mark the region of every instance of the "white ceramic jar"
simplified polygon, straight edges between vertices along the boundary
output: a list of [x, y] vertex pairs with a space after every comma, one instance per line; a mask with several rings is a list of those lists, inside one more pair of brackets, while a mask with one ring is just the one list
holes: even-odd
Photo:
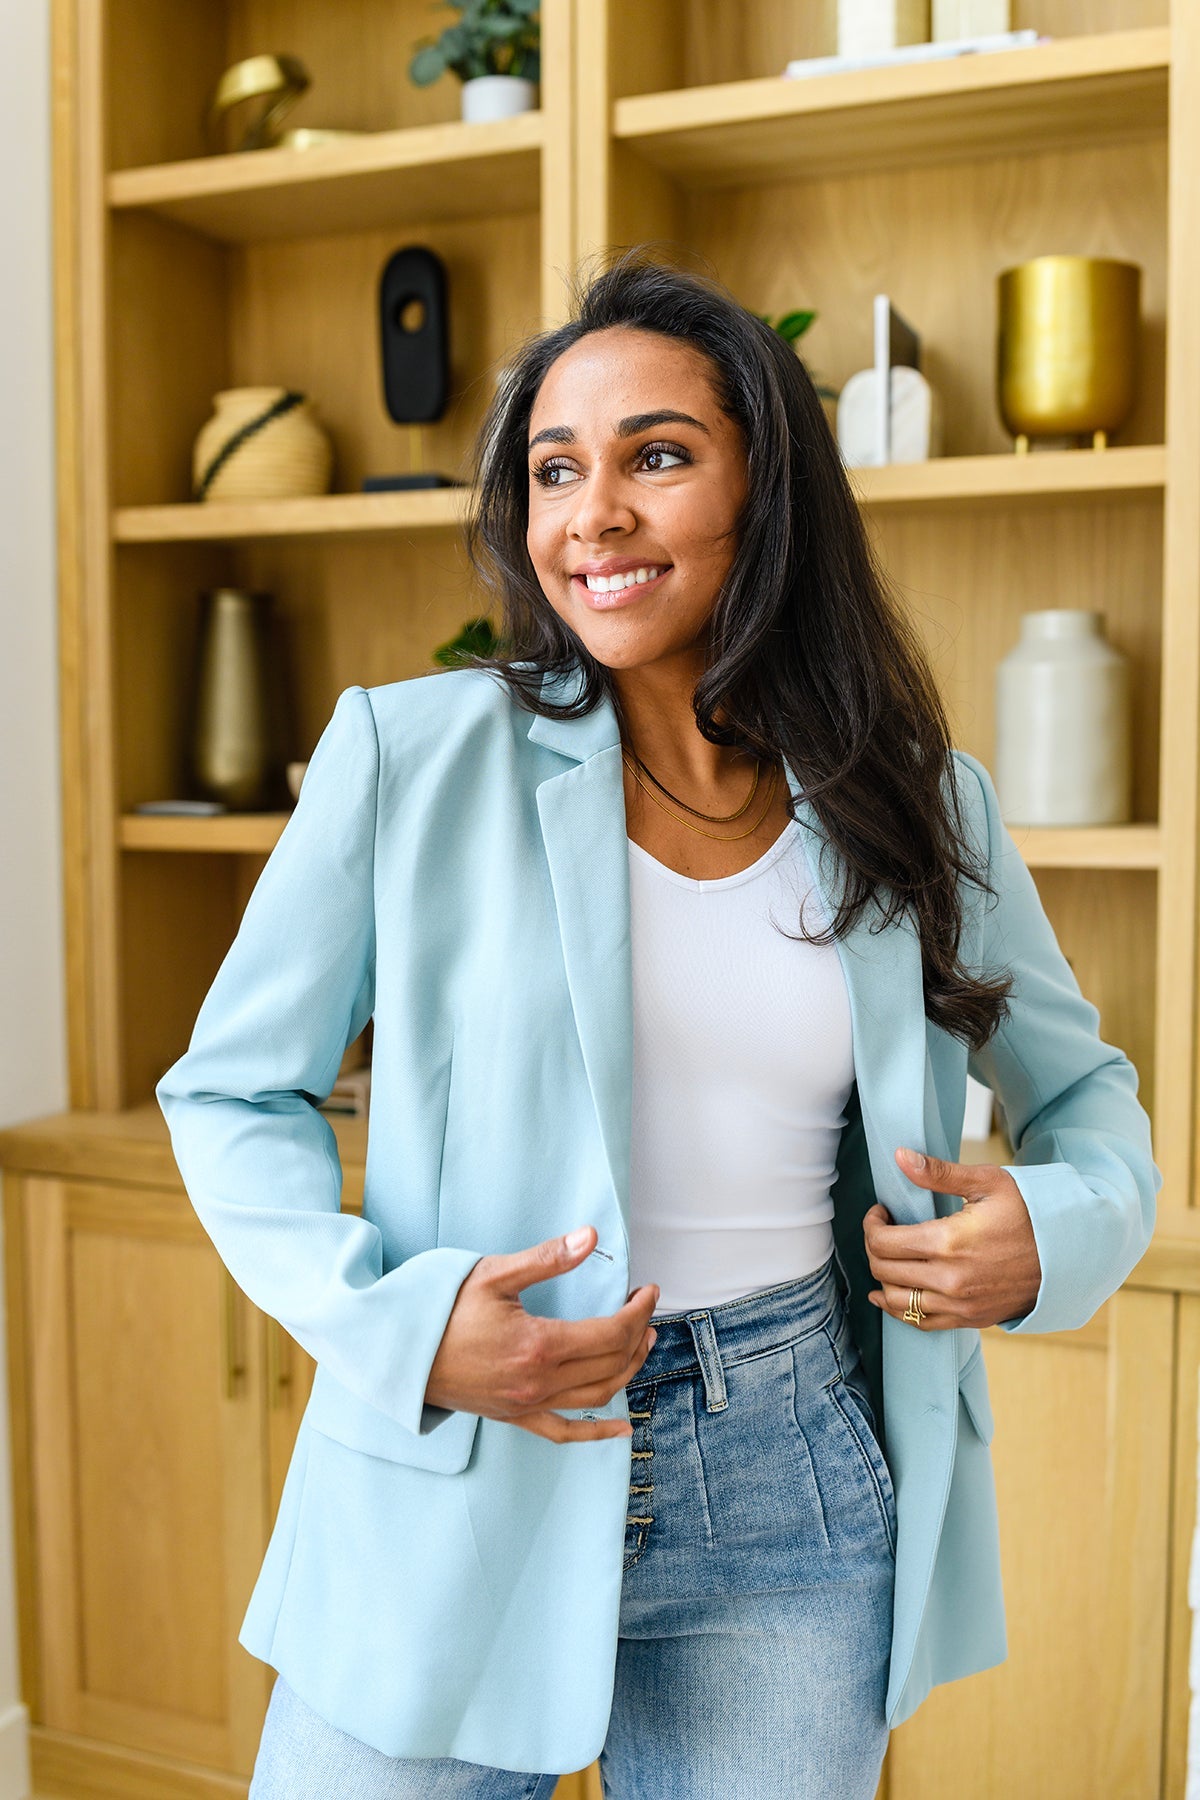
[[1131, 816], [1131, 740], [1129, 663], [1106, 639], [1102, 612], [1077, 609], [1051, 609], [1023, 614], [1019, 642], [997, 667], [995, 781], [1004, 821], [1034, 826], [1085, 826], [1128, 822]]

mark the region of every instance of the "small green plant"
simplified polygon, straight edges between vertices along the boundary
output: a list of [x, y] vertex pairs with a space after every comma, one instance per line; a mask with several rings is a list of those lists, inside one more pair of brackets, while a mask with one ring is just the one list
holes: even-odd
[[[816, 310], [802, 309], [785, 313], [772, 320], [770, 315], [756, 315], [787, 342], [794, 345], [807, 332], [818, 316]], [[836, 390], [820, 383], [814, 375], [814, 386], [819, 397], [825, 400], [834, 400], [838, 398]]]
[[444, 29], [437, 39], [422, 39], [410, 63], [410, 77], [416, 85], [429, 85], [449, 70], [464, 81], [491, 75], [510, 75], [537, 83], [540, 79], [540, 0], [437, 0], [438, 4], [461, 15], [459, 22]]
[[433, 653], [433, 661], [445, 667], [454, 667], [473, 655], [489, 656], [497, 653], [501, 645], [501, 639], [494, 630], [489, 618], [482, 616], [467, 621], [456, 637], [436, 648]]

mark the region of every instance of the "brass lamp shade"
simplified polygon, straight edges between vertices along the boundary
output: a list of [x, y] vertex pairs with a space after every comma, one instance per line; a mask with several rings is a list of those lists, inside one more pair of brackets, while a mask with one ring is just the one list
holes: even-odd
[[1027, 449], [1029, 437], [1092, 434], [1094, 448], [1104, 449], [1108, 434], [1119, 428], [1133, 408], [1136, 386], [1141, 270], [1136, 264], [1110, 259], [1056, 255], [1040, 257], [1002, 273], [998, 278], [997, 394], [1000, 413], [1020, 452]]

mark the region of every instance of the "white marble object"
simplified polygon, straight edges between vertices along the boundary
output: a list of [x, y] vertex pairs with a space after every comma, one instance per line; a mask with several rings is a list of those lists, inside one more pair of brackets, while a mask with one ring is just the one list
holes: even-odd
[[838, 0], [838, 55], [847, 57], [866, 55], [928, 40], [930, 35], [930, 0]]
[[1105, 639], [1103, 613], [1080, 609], [1051, 609], [1023, 614], [1019, 641], [997, 668], [995, 781], [1004, 821], [1032, 826], [1090, 826], [1129, 822], [1131, 815], [1131, 742], [1129, 665], [1126, 657]]
[[[890, 454], [886, 459], [893, 463], [919, 462], [941, 454], [941, 409], [937, 394], [918, 370], [900, 364], [890, 370]], [[857, 372], [842, 386], [837, 409], [837, 435], [843, 461], [847, 467], [876, 466], [883, 460], [878, 446], [875, 403], [877, 376], [874, 368]]]

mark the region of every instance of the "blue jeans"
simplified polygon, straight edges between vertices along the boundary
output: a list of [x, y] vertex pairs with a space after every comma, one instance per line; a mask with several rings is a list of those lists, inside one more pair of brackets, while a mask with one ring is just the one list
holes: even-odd
[[[891, 1634], [896, 1519], [894, 1494], [847, 1318], [838, 1264], [833, 1257], [819, 1271], [706, 1310], [656, 1316], [657, 1341], [626, 1394], [634, 1430], [613, 1706], [599, 1766], [606, 1800], [756, 1800], [874, 1800], [887, 1743], [885, 1707]], [[550, 1800], [558, 1774], [500, 1770], [456, 1759], [392, 1759], [320, 1720], [279, 1677], [272, 1691], [249, 1800]]]

